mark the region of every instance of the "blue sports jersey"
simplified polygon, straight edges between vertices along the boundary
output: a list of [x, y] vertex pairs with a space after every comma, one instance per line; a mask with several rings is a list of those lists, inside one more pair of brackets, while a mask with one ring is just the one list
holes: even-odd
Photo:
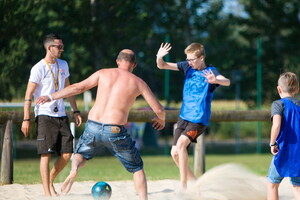
[[278, 154], [274, 158], [274, 163], [277, 170], [281, 177], [300, 177], [300, 118], [300, 107], [295, 104], [287, 98], [282, 98], [281, 100], [284, 105], [284, 113], [280, 130], [277, 140], [279, 150]]
[[183, 91], [183, 100], [180, 112], [180, 118], [195, 123], [201, 123], [206, 126], [208, 126], [211, 113], [211, 103], [214, 93], [215, 89], [218, 85], [214, 84], [210, 84], [206, 82], [206, 78], [202, 76], [204, 70], [212, 70], [215, 75], [220, 75], [214, 66], [209, 66], [202, 70], [196, 70], [191, 67], [190, 66], [187, 61], [177, 63], [178, 69], [185, 74], [184, 86]]

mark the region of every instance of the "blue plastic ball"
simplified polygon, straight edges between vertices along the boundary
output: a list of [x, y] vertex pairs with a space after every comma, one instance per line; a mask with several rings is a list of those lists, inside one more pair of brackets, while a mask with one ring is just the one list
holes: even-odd
[[98, 182], [93, 186], [91, 191], [92, 195], [95, 200], [108, 200], [111, 196], [112, 191], [111, 187], [108, 183], [101, 181], [99, 182]]

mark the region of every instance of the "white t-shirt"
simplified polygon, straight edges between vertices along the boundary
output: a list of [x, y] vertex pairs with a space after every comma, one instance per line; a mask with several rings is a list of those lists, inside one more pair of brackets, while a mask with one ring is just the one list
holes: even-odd
[[[37, 87], [33, 95], [35, 99], [41, 96], [51, 94], [55, 92], [55, 83], [52, 75], [44, 59], [41, 59], [37, 64], [32, 67], [30, 76], [29, 81], [37, 84]], [[66, 116], [64, 103], [63, 100], [64, 99], [54, 100], [55, 101], [48, 102], [42, 105], [35, 105], [35, 116], [42, 115], [46, 115], [54, 117], [59, 117]], [[61, 59], [57, 59], [58, 66], [56, 63], [52, 64], [49, 63], [50, 66], [55, 78], [57, 78], [57, 67], [59, 66], [59, 76], [58, 81], [59, 83], [58, 90], [64, 89], [65, 85], [65, 79], [69, 77], [69, 68], [67, 62]], [[54, 112], [54, 107], [58, 107], [58, 112]]]

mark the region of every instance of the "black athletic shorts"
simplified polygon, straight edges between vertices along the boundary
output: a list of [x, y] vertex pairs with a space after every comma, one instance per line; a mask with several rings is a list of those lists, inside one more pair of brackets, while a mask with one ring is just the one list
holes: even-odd
[[55, 153], [55, 152], [59, 155], [61, 155], [61, 153], [73, 153], [73, 136], [70, 129], [68, 117], [54, 117], [43, 115], [41, 115], [36, 117], [37, 131], [37, 150], [38, 154], [44, 154]]
[[197, 142], [197, 138], [206, 130], [207, 126], [206, 126], [201, 123], [194, 123], [178, 118], [177, 125], [174, 135], [173, 145], [176, 145], [178, 140], [181, 135], [183, 135], [187, 136], [190, 140], [190, 141], [195, 143]]

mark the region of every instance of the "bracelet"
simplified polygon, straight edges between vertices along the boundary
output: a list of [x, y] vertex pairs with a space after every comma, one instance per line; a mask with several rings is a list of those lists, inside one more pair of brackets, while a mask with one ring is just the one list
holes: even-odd
[[30, 121], [30, 119], [23, 119], [23, 121]]
[[277, 146], [277, 142], [273, 143], [275, 144], [270, 144], [270, 147]]
[[24, 101], [33, 101], [30, 99], [24, 99]]
[[53, 99], [51, 95], [51, 94], [46, 95], [49, 97], [50, 101], [53, 101]]
[[80, 115], [80, 111], [78, 110], [74, 111], [73, 110], [73, 114], [79, 113]]

